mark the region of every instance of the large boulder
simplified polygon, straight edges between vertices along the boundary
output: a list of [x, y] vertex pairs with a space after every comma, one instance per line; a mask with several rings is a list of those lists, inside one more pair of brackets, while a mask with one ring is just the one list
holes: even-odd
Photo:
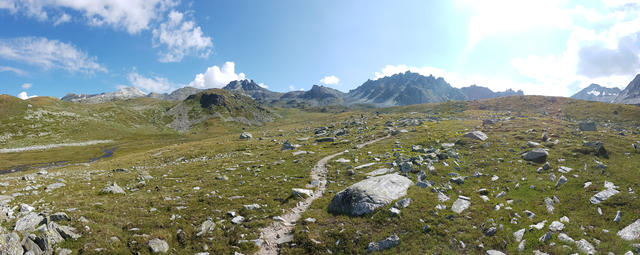
[[14, 230], [20, 232], [32, 232], [44, 219], [45, 218], [41, 216], [34, 212], [30, 212], [21, 218], [17, 220], [17, 221], [15, 225]]
[[4, 234], [0, 235], [0, 254], [15, 255], [22, 255], [24, 251], [20, 241], [20, 238], [17, 233], [13, 232], [14, 233]]
[[524, 160], [538, 163], [542, 163], [546, 162], [546, 161], [548, 154], [547, 150], [540, 148], [535, 148], [522, 154]]
[[628, 241], [632, 241], [640, 239], [640, 219], [639, 219], [634, 222], [618, 232], [617, 231], [617, 235], [621, 237], [623, 239]]
[[480, 131], [472, 131], [464, 134], [464, 137], [466, 137], [478, 140], [483, 141], [489, 138], [488, 137], [485, 133], [484, 133]]
[[167, 242], [161, 239], [155, 238], [153, 239], [148, 241], [148, 246], [152, 254], [153, 253], [167, 253], [169, 249], [169, 246]]
[[344, 214], [355, 216], [371, 213], [377, 208], [389, 204], [394, 200], [398, 199], [406, 195], [408, 188], [414, 184], [411, 180], [398, 174], [389, 174], [378, 176], [363, 180], [341, 191], [334, 196], [329, 205], [328, 210], [330, 213]]

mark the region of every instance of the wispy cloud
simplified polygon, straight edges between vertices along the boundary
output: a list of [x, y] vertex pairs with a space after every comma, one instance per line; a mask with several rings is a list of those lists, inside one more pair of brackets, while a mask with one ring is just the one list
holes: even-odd
[[20, 86], [24, 89], [30, 89], [32, 87], [32, 83], [25, 83]]
[[12, 67], [6, 66], [0, 66], [0, 72], [13, 72], [19, 75], [25, 75], [26, 73], [26, 72], [20, 69]]
[[[107, 72], [106, 68], [97, 62], [97, 58], [89, 56], [86, 52], [76, 48], [74, 45], [41, 37], [21, 37], [9, 39], [0, 39], [0, 58], [41, 67], [45, 69], [63, 69], [70, 72], [92, 73], [97, 72]], [[15, 70], [6, 69], [14, 72]]]

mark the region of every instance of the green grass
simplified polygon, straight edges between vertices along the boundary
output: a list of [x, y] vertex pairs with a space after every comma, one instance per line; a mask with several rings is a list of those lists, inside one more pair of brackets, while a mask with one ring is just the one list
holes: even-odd
[[[258, 250], [249, 240], [258, 238], [259, 229], [271, 223], [273, 217], [295, 206], [297, 201], [289, 195], [291, 188], [303, 188], [310, 181], [309, 171], [321, 157], [340, 151], [349, 150], [342, 156], [352, 163], [329, 162], [329, 185], [325, 196], [316, 200], [301, 218], [314, 217], [318, 222], [296, 225], [294, 245], [283, 247], [283, 254], [324, 254], [329, 250], [335, 254], [363, 254], [369, 242], [382, 240], [394, 233], [401, 238], [400, 245], [380, 254], [482, 254], [488, 249], [498, 249], [514, 255], [518, 251], [512, 232], [544, 220], [549, 224], [563, 216], [571, 218], [563, 231], [576, 240], [584, 238], [595, 245], [594, 237], [602, 242], [596, 246], [600, 253], [613, 252], [620, 254], [630, 250], [630, 242], [623, 241], [615, 235], [618, 230], [636, 220], [640, 207], [637, 197], [640, 162], [639, 154], [632, 152], [631, 143], [640, 139], [636, 132], [640, 108], [543, 97], [509, 98], [471, 102], [451, 102], [379, 109], [346, 110], [339, 107], [306, 111], [288, 108], [271, 108], [271, 112], [280, 116], [273, 122], [258, 127], [212, 119], [185, 133], [174, 132], [164, 127], [169, 121], [161, 113], [174, 105], [149, 99], [100, 104], [87, 106], [47, 99], [20, 101], [0, 98], [1, 113], [3, 131], [24, 133], [2, 144], [2, 148], [70, 141], [113, 139], [113, 144], [8, 154], [0, 154], [0, 167], [58, 161], [84, 162], [89, 158], [102, 155], [102, 147], [119, 146], [113, 157], [85, 165], [77, 165], [51, 170], [49, 175], [36, 175], [35, 184], [20, 180], [24, 174], [34, 174], [34, 170], [0, 176], [0, 181], [9, 183], [9, 187], [0, 187], [1, 194], [25, 193], [13, 203], [27, 203], [56, 212], [65, 210], [74, 219], [70, 224], [82, 232], [83, 238], [59, 244], [76, 252], [93, 253], [97, 247], [113, 254], [148, 253], [146, 242], [154, 237], [167, 240], [174, 254], [189, 254], [204, 251], [205, 245], [211, 254], [252, 253]], [[448, 181], [451, 171], [467, 177], [478, 171], [486, 175], [443, 190], [452, 199], [443, 203], [449, 208], [438, 212], [434, 206], [439, 204], [436, 193], [414, 186], [407, 192], [412, 201], [397, 218], [388, 213], [389, 205], [361, 218], [327, 213], [327, 207], [333, 194], [366, 177], [366, 173], [389, 164], [395, 160], [394, 152], [406, 157], [418, 156], [409, 149], [414, 144], [437, 147], [446, 142], [457, 143], [459, 170], [452, 158], [434, 164], [436, 171], [426, 177], [440, 186]], [[83, 118], [101, 114], [98, 121], [81, 122], [68, 130], [66, 117], [50, 117], [53, 121], [39, 128], [61, 133], [58, 137], [27, 137], [38, 130], [28, 127], [35, 124], [24, 119], [28, 112], [26, 104], [32, 104], [31, 110], [64, 111], [76, 113]], [[543, 130], [559, 144], [543, 143], [550, 151], [551, 170], [538, 174], [535, 170], [542, 165], [522, 161], [520, 155], [527, 141], [539, 141]], [[418, 126], [397, 127], [411, 131], [360, 149], [355, 149], [354, 145], [384, 135], [386, 122], [405, 118], [438, 119]], [[611, 155], [609, 159], [597, 159], [609, 166], [603, 175], [594, 167], [594, 156], [578, 152], [583, 140], [602, 140]], [[348, 127], [347, 142], [314, 144], [313, 128], [322, 126], [334, 126], [331, 130]], [[553, 254], [569, 253], [553, 236], [554, 247], [536, 241], [546, 231], [536, 230], [525, 234], [527, 254], [536, 249]], [[619, 185], [621, 193], [601, 204], [604, 216], [598, 215], [589, 198], [601, 189], [605, 179]], [[561, 165], [573, 168], [564, 187], [555, 188], [548, 176]], [[613, 123], [597, 132], [578, 132], [575, 120], [592, 119], [602, 124]], [[471, 196], [472, 206], [459, 216], [449, 210], [458, 195]], [[303, 145], [299, 149], [315, 153], [296, 156], [279, 150], [285, 139]], [[114, 181], [126, 189], [127, 195], [99, 195], [100, 190]], [[468, 130], [482, 130], [489, 136], [488, 145], [462, 137]], [[199, 225], [209, 217], [216, 223], [215, 231], [196, 237]], [[561, 199], [553, 215], [545, 212], [543, 198], [554, 196]], [[247, 219], [243, 224], [233, 225], [226, 213], [233, 210]], [[481, 231], [492, 224], [503, 226], [494, 237], [484, 236]], [[49, 193], [42, 188], [62, 178], [66, 186]], [[482, 119], [513, 117], [513, 119], [482, 127]], [[483, 202], [476, 191], [481, 188], [488, 188], [491, 201]], [[370, 162], [379, 162], [374, 166], [358, 170], [351, 176], [349, 168]], [[243, 130], [252, 133], [255, 139], [241, 141], [238, 136]], [[263, 208], [248, 212], [242, 205], [259, 203]], [[538, 215], [532, 221], [524, 216], [525, 208]], [[622, 210], [622, 222], [611, 221], [617, 210]], [[627, 136], [621, 136], [613, 128], [628, 128]], [[139, 177], [148, 174], [154, 177], [141, 185]], [[113, 173], [114, 168], [129, 168], [129, 173]], [[362, 126], [347, 125], [354, 120], [367, 122]], [[509, 223], [516, 213], [520, 215], [517, 225]], [[15, 220], [0, 223], [11, 230]], [[493, 198], [501, 191], [508, 191], [504, 198]], [[38, 185], [36, 194], [24, 187]], [[582, 188], [585, 181], [594, 182], [589, 189]], [[502, 210], [494, 211], [494, 205], [504, 203]], [[422, 232], [425, 225], [431, 225], [431, 233]], [[78, 221], [81, 216], [89, 219], [87, 224]], [[637, 194], [628, 194], [627, 187], [633, 188]], [[501, 178], [491, 183], [492, 174]], [[303, 137], [309, 137], [309, 141], [296, 141]], [[407, 176], [415, 181], [415, 173]], [[229, 180], [217, 180], [224, 175]], [[460, 241], [467, 245], [461, 249]]]

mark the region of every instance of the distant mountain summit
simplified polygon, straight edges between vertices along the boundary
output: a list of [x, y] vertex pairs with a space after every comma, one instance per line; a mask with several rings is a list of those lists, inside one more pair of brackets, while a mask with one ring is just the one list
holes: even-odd
[[520, 95], [524, 95], [522, 90], [515, 91], [511, 89], [506, 90], [502, 92], [494, 92], [490, 89], [486, 87], [474, 85], [469, 86], [461, 88], [462, 93], [466, 96], [467, 100], [477, 100], [493, 98], [509, 96]]
[[435, 78], [433, 75], [425, 76], [407, 71], [407, 72], [385, 77], [375, 80], [369, 80], [357, 88], [349, 92], [346, 100], [348, 104], [371, 104], [382, 107], [391, 106], [418, 104], [436, 102], [441, 102], [451, 100], [465, 100], [466, 96], [458, 89], [454, 88], [442, 78]]
[[180, 101], [185, 100], [188, 96], [199, 93], [200, 92], [205, 90], [191, 87], [182, 87], [168, 94], [166, 93], [161, 94], [157, 93], [151, 93], [147, 95], [147, 97], [154, 98], [162, 100], [175, 101]]
[[118, 100], [130, 99], [147, 96], [146, 94], [134, 87], [125, 87], [115, 92], [104, 93], [98, 94], [81, 94], [69, 93], [61, 99], [64, 101], [76, 102], [89, 103], [99, 103]]
[[571, 98], [590, 101], [594, 101], [605, 102], [609, 103], [613, 102], [616, 98], [622, 91], [618, 88], [609, 88], [601, 86], [597, 84], [591, 84], [591, 85], [581, 90], [575, 94], [571, 96]]
[[223, 90], [232, 91], [247, 95], [257, 101], [267, 101], [279, 99], [282, 93], [274, 92], [262, 87], [256, 83], [252, 80], [248, 80], [240, 80], [232, 81], [224, 87], [222, 88]]
[[615, 103], [628, 104], [640, 104], [640, 74], [638, 74], [619, 95], [615, 98], [613, 102]]

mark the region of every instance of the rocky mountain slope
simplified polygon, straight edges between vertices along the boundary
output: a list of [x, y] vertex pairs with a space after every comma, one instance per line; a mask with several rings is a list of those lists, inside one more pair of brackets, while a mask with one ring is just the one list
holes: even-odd
[[609, 103], [613, 102], [616, 98], [622, 91], [618, 88], [611, 88], [603, 87], [597, 84], [591, 84], [591, 85], [583, 89], [571, 96], [571, 98], [590, 101], [596, 101]]
[[470, 85], [472, 86], [460, 88], [463, 94], [465, 94], [467, 100], [478, 100], [492, 98], [496, 98], [501, 97], [519, 95], [521, 96], [525, 94], [520, 90], [516, 91], [509, 89], [505, 91], [499, 92], [495, 92], [488, 88], [480, 86], [474, 85]]
[[406, 105], [448, 101], [449, 100], [465, 100], [466, 96], [459, 90], [452, 87], [442, 78], [436, 78], [433, 76], [423, 76], [416, 73], [407, 72], [402, 74], [397, 74], [375, 80], [368, 80], [356, 89], [350, 91], [347, 96], [346, 101], [349, 104], [372, 104], [383, 107], [388, 106]]
[[150, 93], [145, 97], [155, 98], [155, 99], [171, 101], [180, 101], [184, 100], [189, 96], [200, 92], [204, 90], [191, 87], [182, 87], [170, 93], [165, 93], [161, 94], [157, 93]]
[[260, 86], [252, 80], [241, 80], [233, 81], [228, 84], [221, 89], [225, 90], [232, 91], [244, 94], [252, 98], [257, 101], [262, 102], [268, 102], [279, 99], [282, 94], [278, 92], [274, 92]]
[[345, 93], [332, 88], [327, 87], [319, 85], [313, 85], [309, 91], [294, 91], [286, 93], [280, 97], [280, 102], [288, 105], [299, 104], [303, 103], [310, 106], [342, 105], [344, 101], [343, 100], [346, 95]]
[[640, 74], [638, 74], [619, 95], [615, 98], [614, 103], [627, 104], [640, 104]]
[[63, 97], [62, 98], [63, 101], [77, 102], [84, 103], [101, 103], [110, 101], [130, 99], [147, 96], [146, 94], [138, 89], [134, 87], [124, 87], [115, 92], [111, 92], [98, 94], [80, 94], [70, 93]]
[[193, 126], [204, 122], [212, 118], [220, 118], [225, 121], [231, 121], [241, 123], [248, 125], [262, 125], [266, 122], [270, 122], [274, 120], [275, 115], [248, 96], [236, 92], [219, 89], [210, 89], [190, 96], [167, 111], [167, 115], [174, 119], [168, 126], [179, 131], [187, 131]]

